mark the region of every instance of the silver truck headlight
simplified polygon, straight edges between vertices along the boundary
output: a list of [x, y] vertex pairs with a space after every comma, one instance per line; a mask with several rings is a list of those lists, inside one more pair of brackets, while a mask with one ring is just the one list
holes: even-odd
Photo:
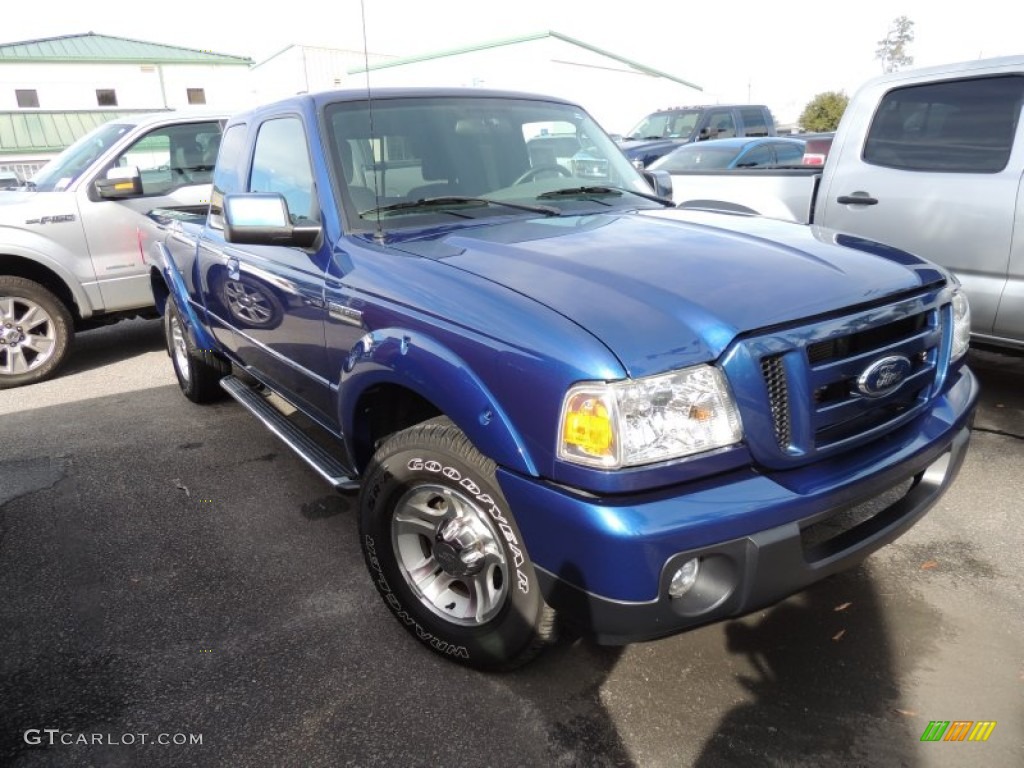
[[971, 315], [969, 302], [962, 289], [958, 289], [953, 293], [952, 302], [953, 328], [952, 337], [951, 362], [955, 362], [965, 355], [969, 347], [970, 337]]
[[575, 385], [566, 393], [561, 412], [558, 457], [569, 462], [609, 469], [653, 463], [682, 457], [738, 443], [743, 437], [740, 418], [722, 371], [709, 365], [700, 365], [667, 374], [616, 382], [586, 382]]

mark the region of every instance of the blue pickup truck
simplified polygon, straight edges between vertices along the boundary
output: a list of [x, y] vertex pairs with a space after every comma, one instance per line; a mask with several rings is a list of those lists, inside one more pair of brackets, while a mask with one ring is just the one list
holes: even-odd
[[[527, 662], [569, 624], [610, 645], [657, 638], [771, 604], [861, 559], [906, 531], [937, 501], [958, 473], [967, 447], [978, 384], [966, 365], [969, 306], [950, 273], [908, 253], [832, 231], [750, 217], [673, 209], [661, 176], [643, 177], [580, 106], [552, 98], [494, 91], [421, 89], [335, 92], [299, 96], [233, 117], [224, 130], [208, 213], [157, 211], [161, 238], [145, 246], [156, 304], [165, 318], [168, 351], [183, 394], [197, 403], [231, 394], [339, 490], [358, 488], [360, 537], [370, 577], [388, 608], [414, 637], [444, 657], [481, 669], [508, 669]], [[585, 176], [528, 150], [532, 138], [572, 133], [593, 159]]]

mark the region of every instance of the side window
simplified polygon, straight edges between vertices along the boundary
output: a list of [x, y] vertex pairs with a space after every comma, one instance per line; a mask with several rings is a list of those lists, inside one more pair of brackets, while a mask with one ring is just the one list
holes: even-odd
[[873, 119], [866, 139], [863, 158], [866, 163], [898, 169], [930, 172], [996, 173], [1004, 169], [1008, 161], [1024, 97], [1024, 76], [1001, 76], [949, 81], [899, 88], [885, 94]]
[[314, 205], [315, 201], [312, 170], [303, 124], [298, 117], [285, 117], [268, 120], [260, 127], [256, 142], [249, 184], [249, 192], [279, 193], [285, 197], [293, 223], [305, 220], [319, 220], [319, 214]]
[[215, 121], [209, 122], [167, 126], [152, 131], [139, 139], [117, 157], [114, 162], [115, 167], [135, 167], [139, 168], [144, 195], [164, 195], [181, 186], [207, 183], [211, 181], [215, 155], [220, 136], [220, 124]]
[[780, 144], [775, 145], [776, 157], [776, 163], [779, 165], [799, 165], [802, 163], [805, 147], [799, 144]]
[[769, 146], [760, 146], [753, 149], [742, 157], [737, 164], [738, 168], [758, 167], [772, 165], [772, 153]]
[[744, 108], [739, 110], [741, 119], [744, 126], [744, 135], [754, 137], [769, 136], [769, 128], [763, 110], [758, 108]]
[[222, 138], [216, 160], [211, 197], [210, 224], [218, 229], [224, 227], [221, 220], [224, 195], [245, 190], [242, 176], [245, 165], [244, 151], [246, 144], [246, 124], [240, 123], [229, 127]]
[[730, 138], [736, 136], [736, 127], [734, 117], [730, 111], [714, 111], [709, 114], [708, 123], [708, 137], [712, 139], [719, 138]]

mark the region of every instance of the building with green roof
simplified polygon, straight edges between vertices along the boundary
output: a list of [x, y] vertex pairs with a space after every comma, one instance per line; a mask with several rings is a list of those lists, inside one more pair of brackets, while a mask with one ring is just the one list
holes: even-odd
[[51, 157], [99, 124], [128, 113], [157, 111], [203, 104], [227, 110], [244, 107], [250, 100], [249, 71], [253, 61], [247, 57], [91, 33], [79, 34], [0, 44], [0, 170], [12, 170], [27, 178]]

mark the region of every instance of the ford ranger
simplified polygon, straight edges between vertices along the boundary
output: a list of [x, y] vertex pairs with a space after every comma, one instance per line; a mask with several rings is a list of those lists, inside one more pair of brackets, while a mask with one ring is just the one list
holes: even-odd
[[904, 249], [947, 267], [957, 275], [971, 301], [973, 343], [1007, 352], [1024, 352], [1024, 200], [1021, 183], [1024, 172], [1024, 123], [1020, 119], [1024, 96], [1024, 55], [903, 71], [879, 77], [864, 84], [850, 100], [821, 169], [753, 169], [724, 172], [691, 170], [673, 174], [674, 199], [681, 206], [751, 213], [821, 225]]
[[[581, 106], [554, 98], [476, 89], [401, 89], [305, 94], [233, 117], [225, 127], [208, 215], [155, 210], [161, 236], [145, 247], [156, 305], [163, 312], [169, 356], [182, 392], [198, 403], [228, 392], [338, 489], [359, 489], [360, 540], [370, 577], [388, 610], [417, 640], [447, 658], [484, 670], [525, 664], [566, 624], [613, 645], [656, 638], [763, 607], [853, 564], [906, 531], [942, 496], [963, 462], [978, 385], [965, 363], [970, 309], [957, 283], [945, 270], [894, 248], [819, 228], [677, 209], [652, 189]], [[570, 167], [530, 157], [529, 141], [543, 134], [575, 136], [592, 161], [581, 178]]]
[[28, 384], [54, 376], [67, 354], [75, 332], [135, 316], [155, 316], [147, 268], [140, 257], [138, 229], [149, 221], [144, 214], [156, 205], [208, 205], [211, 175], [224, 115], [165, 112], [116, 118], [90, 132], [44, 166], [25, 187], [0, 193], [0, 389]]

